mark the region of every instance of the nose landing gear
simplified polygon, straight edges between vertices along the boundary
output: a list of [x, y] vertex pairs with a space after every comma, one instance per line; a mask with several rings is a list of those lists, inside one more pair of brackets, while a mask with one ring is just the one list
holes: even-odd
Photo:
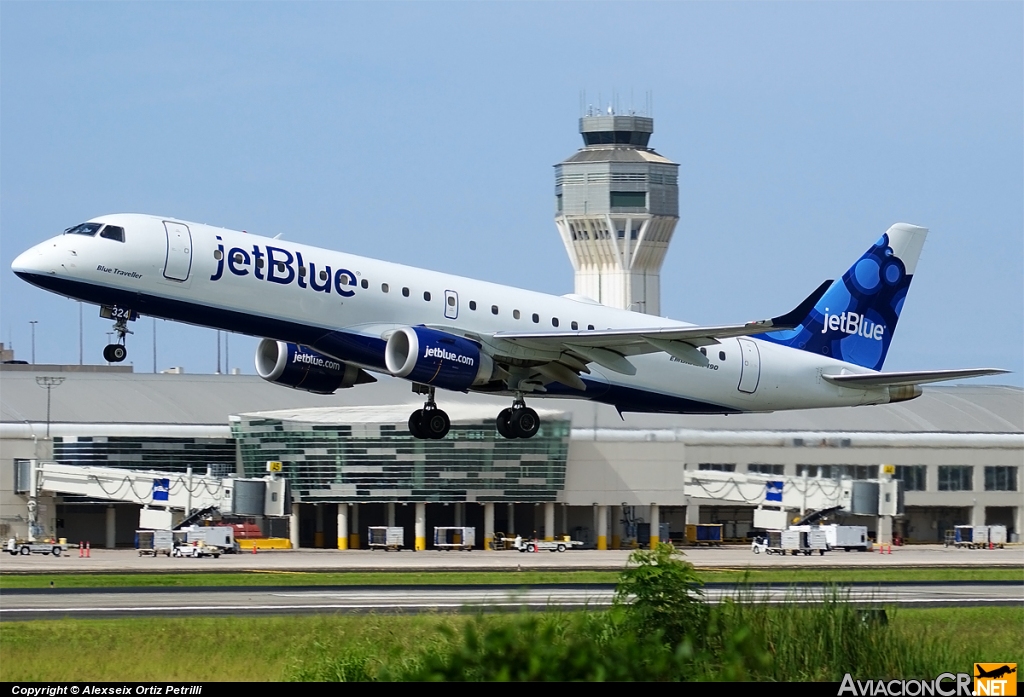
[[511, 408], [506, 408], [499, 413], [496, 419], [496, 429], [501, 436], [507, 439], [521, 438], [526, 439], [532, 438], [538, 432], [540, 425], [540, 418], [534, 410], [526, 406], [522, 395], [518, 394]]
[[427, 387], [423, 392], [414, 385], [414, 391], [427, 394], [428, 396], [423, 408], [413, 412], [409, 419], [408, 425], [410, 433], [417, 439], [432, 439], [439, 440], [444, 438], [450, 430], [450, 420], [446, 412], [438, 408], [434, 398], [436, 390], [432, 387]]
[[112, 363], [118, 363], [124, 361], [127, 356], [127, 350], [125, 345], [126, 335], [134, 333], [127, 328], [127, 318], [118, 318], [115, 322], [113, 329], [118, 338], [118, 342], [106, 346], [103, 350], [103, 356], [106, 361]]

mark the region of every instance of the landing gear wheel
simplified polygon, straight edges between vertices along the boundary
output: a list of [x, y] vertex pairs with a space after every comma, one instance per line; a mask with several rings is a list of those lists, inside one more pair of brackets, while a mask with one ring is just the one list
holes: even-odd
[[103, 356], [106, 361], [113, 363], [118, 363], [124, 361], [127, 355], [127, 351], [125, 346], [120, 344], [108, 344], [103, 351]]
[[424, 439], [426, 436], [422, 427], [422, 423], [423, 409], [418, 409], [409, 416], [408, 427], [410, 432], [416, 439]]
[[538, 432], [540, 425], [540, 421], [536, 412], [532, 408], [524, 407], [513, 411], [510, 421], [510, 430], [519, 438], [530, 439]]
[[512, 408], [506, 408], [501, 411], [496, 418], [496, 429], [503, 438], [509, 439], [513, 439], [517, 437], [511, 428], [510, 421], [512, 414]]
[[420, 426], [425, 437], [438, 440], [444, 438], [448, 433], [450, 429], [450, 419], [444, 410], [436, 409], [429, 410], [424, 410], [420, 422]]

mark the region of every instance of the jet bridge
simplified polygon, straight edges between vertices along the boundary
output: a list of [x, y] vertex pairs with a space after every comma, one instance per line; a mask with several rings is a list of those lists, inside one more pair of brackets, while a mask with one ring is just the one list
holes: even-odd
[[[44, 493], [81, 496], [102, 500], [143, 505], [140, 515], [140, 528], [171, 529], [175, 512], [186, 517], [196, 510], [214, 507], [222, 513], [246, 516], [287, 516], [290, 512], [290, 493], [287, 480], [270, 475], [264, 478], [217, 477], [209, 473], [177, 472], [145, 471], [106, 467], [78, 466], [32, 460], [26, 474], [28, 480], [18, 487], [19, 492], [28, 494], [30, 516], [35, 516], [35, 498]], [[30, 529], [36, 528], [32, 519]]]
[[828, 509], [847, 514], [877, 516], [891, 525], [891, 516], [903, 514], [903, 496], [899, 481], [885, 476], [878, 479], [859, 480], [710, 471], [687, 471], [684, 475], [684, 490], [687, 497], [739, 504], [757, 504], [754, 514], [754, 528], [781, 530], [787, 528], [789, 523], [789, 511], [798, 511], [802, 519], [808, 511], [821, 511]]

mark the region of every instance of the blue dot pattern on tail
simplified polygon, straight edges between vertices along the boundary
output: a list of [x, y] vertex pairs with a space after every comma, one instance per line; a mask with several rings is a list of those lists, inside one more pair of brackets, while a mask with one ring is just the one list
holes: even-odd
[[839, 280], [834, 282], [799, 326], [795, 329], [769, 333], [759, 337], [770, 342], [817, 353], [871, 369], [880, 370], [885, 358], [913, 276], [909, 274], [903, 261], [893, 253], [888, 234], [884, 234]]

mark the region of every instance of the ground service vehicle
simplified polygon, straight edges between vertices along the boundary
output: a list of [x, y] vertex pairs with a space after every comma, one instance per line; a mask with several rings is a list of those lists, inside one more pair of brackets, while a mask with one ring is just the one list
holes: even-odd
[[544, 550], [554, 552], [562, 552], [575, 547], [581, 547], [584, 542], [571, 540], [567, 535], [561, 539], [552, 541], [542, 541], [533, 539], [527, 540], [517, 537], [513, 542], [513, 548], [517, 549], [521, 552], [535, 552]]
[[20, 541], [14, 538], [10, 538], [7, 543], [5, 550], [12, 555], [23, 555], [36, 554], [51, 555], [58, 557], [68, 550], [66, 542], [40, 542]]

